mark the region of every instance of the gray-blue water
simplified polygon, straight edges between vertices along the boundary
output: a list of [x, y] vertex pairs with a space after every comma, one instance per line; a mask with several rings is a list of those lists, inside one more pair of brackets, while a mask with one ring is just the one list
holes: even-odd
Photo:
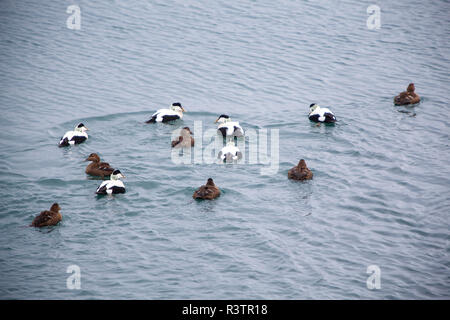
[[[448, 113], [450, 56], [450, 5], [448, 1], [248, 1], [168, 0], [148, 1], [0, 1], [0, 299], [129, 299], [225, 299], [247, 298], [268, 299], [413, 299], [450, 298], [449, 219], [450, 196], [449, 133]], [[242, 163], [235, 165], [205, 164], [177, 165], [171, 161], [170, 136], [174, 129], [202, 121], [204, 132], [214, 127], [214, 120], [224, 112], [248, 129], [279, 129], [279, 171], [273, 175], [260, 175], [261, 164]], [[126, 195], [97, 198], [94, 193], [101, 181], [86, 177], [84, 158], [93, 151], [125, 174]], [[178, 100], [188, 109], [183, 120], [172, 125], [143, 124], [154, 111]], [[57, 227], [39, 230], [27, 227], [33, 217], [56, 201], [62, 206], [63, 221]], [[314, 126], [307, 118], [309, 104], [314, 102], [332, 108], [339, 121], [335, 126]], [[57, 148], [58, 139], [82, 120], [90, 129], [88, 142], [75, 147]], [[211, 176], [222, 190], [221, 198], [210, 202], [193, 202], [191, 193]], [[413, 107], [395, 107], [391, 100], [412, 81], [423, 102]], [[314, 174], [314, 179], [303, 184], [287, 180], [287, 171], [303, 157]], [[67, 29], [67, 6], [74, 4], [81, 7], [81, 30]], [[76, 264], [81, 270], [81, 290], [68, 290], [66, 267]], [[381, 28], [368, 30], [366, 8], [374, 3], [381, 7]], [[381, 269], [381, 289], [369, 290], [366, 284], [370, 264]]]

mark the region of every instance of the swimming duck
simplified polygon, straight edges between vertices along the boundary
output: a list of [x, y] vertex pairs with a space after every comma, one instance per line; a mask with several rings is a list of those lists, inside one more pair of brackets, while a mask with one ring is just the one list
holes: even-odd
[[58, 203], [54, 203], [51, 207], [50, 210], [42, 211], [39, 215], [35, 217], [30, 226], [35, 227], [39, 227], [52, 226], [57, 224], [62, 220], [62, 216], [60, 212], [61, 209]]
[[310, 105], [309, 121], [317, 122], [332, 123], [336, 122], [336, 118], [332, 112], [327, 108], [322, 108], [318, 105], [314, 103]]
[[397, 105], [402, 105], [415, 104], [420, 102], [420, 98], [418, 94], [415, 93], [415, 88], [414, 83], [410, 83], [408, 86], [406, 91], [402, 92], [394, 98], [394, 104]]
[[215, 123], [219, 123], [218, 127], [218, 131], [220, 131], [223, 137], [241, 137], [244, 135], [244, 131], [240, 125], [239, 122], [235, 121], [231, 121], [231, 118], [227, 115], [223, 114], [219, 116], [219, 117], [215, 122]]
[[231, 140], [227, 142], [226, 146], [222, 148], [217, 157], [225, 162], [231, 162], [234, 160], [238, 160], [242, 158], [242, 154], [237, 146], [235, 146], [234, 141]]
[[96, 194], [103, 195], [109, 194], [108, 195], [114, 194], [125, 193], [125, 188], [123, 182], [118, 179], [122, 178], [126, 178], [125, 177], [120, 171], [120, 170], [115, 169], [112, 173], [110, 177], [110, 180], [104, 181], [102, 183], [96, 190]]
[[100, 162], [100, 158], [96, 153], [92, 153], [84, 160], [87, 161], [92, 161], [86, 168], [85, 173], [94, 176], [99, 176], [101, 177], [110, 176], [114, 170], [115, 169], [110, 167], [109, 163], [104, 162]]
[[88, 139], [88, 134], [85, 132], [89, 130], [83, 123], [79, 123], [74, 129], [73, 131], [69, 131], [65, 133], [65, 134], [61, 139], [59, 143], [59, 147], [62, 147], [81, 143]]
[[301, 159], [298, 164], [298, 165], [292, 168], [288, 171], [288, 177], [289, 179], [298, 180], [307, 180], [312, 179], [313, 175], [313, 174], [307, 166], [305, 160]]
[[220, 196], [220, 190], [214, 183], [212, 178], [209, 178], [206, 184], [202, 186], [194, 192], [193, 197], [195, 199], [202, 199], [211, 200], [216, 198]]
[[171, 142], [172, 148], [178, 148], [182, 147], [182, 148], [195, 146], [194, 145], [195, 140], [191, 135], [192, 133], [189, 127], [184, 127], [180, 132], [180, 136], [175, 140]]
[[160, 109], [155, 112], [150, 120], [146, 121], [146, 123], [165, 122], [167, 122], [176, 120], [184, 118], [183, 117], [183, 112], [187, 112], [185, 110], [179, 102], [175, 102], [177, 103], [173, 103], [169, 109]]

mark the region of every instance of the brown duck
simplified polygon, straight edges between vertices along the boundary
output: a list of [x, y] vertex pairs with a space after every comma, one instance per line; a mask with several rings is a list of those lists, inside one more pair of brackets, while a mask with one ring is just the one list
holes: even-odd
[[51, 207], [49, 211], [43, 211], [36, 217], [34, 219], [30, 226], [35, 227], [39, 227], [52, 226], [57, 224], [62, 220], [62, 216], [60, 212], [59, 212], [61, 208], [59, 207], [58, 203], [54, 203]]
[[212, 178], [208, 178], [206, 185], [201, 186], [201, 187], [194, 192], [193, 197], [195, 199], [204, 199], [211, 200], [216, 198], [220, 196], [220, 190], [214, 183]]
[[313, 175], [313, 174], [309, 169], [306, 164], [305, 160], [301, 159], [298, 164], [298, 165], [294, 167], [288, 171], [288, 177], [289, 179], [298, 180], [307, 180], [312, 179]]
[[178, 148], [193, 147], [194, 145], [194, 138], [190, 137], [192, 133], [189, 127], [185, 127], [180, 131], [180, 135], [176, 140], [172, 141], [172, 148]]
[[92, 161], [86, 168], [85, 173], [94, 176], [106, 177], [104, 176], [110, 176], [111, 174], [114, 170], [114, 168], [111, 168], [109, 164], [105, 162], [100, 162], [100, 157], [95, 153], [91, 153], [87, 159], [84, 161]]
[[420, 102], [420, 98], [418, 94], [415, 93], [415, 88], [414, 83], [410, 83], [408, 86], [406, 91], [402, 92], [394, 98], [394, 104], [397, 105], [402, 105], [415, 104], [419, 102]]

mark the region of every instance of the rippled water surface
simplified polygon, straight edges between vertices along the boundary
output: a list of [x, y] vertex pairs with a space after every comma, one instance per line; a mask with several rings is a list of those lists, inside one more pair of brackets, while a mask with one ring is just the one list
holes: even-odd
[[[381, 9], [381, 29], [369, 30], [366, 25], [368, 1], [76, 1], [81, 6], [81, 31], [66, 28], [67, 7], [75, 1], [0, 1], [0, 298], [99, 299], [253, 298], [262, 299], [387, 299], [450, 298], [449, 221], [450, 191], [448, 100], [450, 62], [450, 5], [448, 1], [377, 1]], [[279, 170], [270, 176], [260, 174], [267, 164], [250, 164], [248, 159], [234, 166], [213, 163], [175, 164], [171, 159], [170, 140], [173, 129], [202, 122], [195, 134], [214, 128], [214, 120], [223, 112], [240, 121], [245, 129], [279, 131]], [[96, 197], [94, 191], [101, 181], [84, 175], [85, 158], [93, 151], [125, 174], [126, 194], [112, 197]], [[176, 101], [181, 101], [188, 111], [182, 121], [169, 125], [144, 123], [154, 111]], [[62, 206], [63, 222], [56, 227], [38, 230], [26, 227], [36, 215], [56, 201]], [[307, 118], [309, 104], [313, 102], [332, 108], [339, 121], [335, 126], [314, 126]], [[89, 141], [71, 148], [57, 148], [58, 139], [82, 120], [90, 129]], [[212, 176], [222, 191], [221, 197], [211, 202], [192, 201], [192, 192]], [[423, 102], [413, 107], [394, 107], [391, 98], [413, 81]], [[303, 157], [314, 174], [314, 179], [305, 183], [288, 181], [286, 172]], [[67, 267], [74, 264], [81, 268], [81, 290], [70, 290], [66, 287]], [[368, 290], [366, 284], [370, 264], [381, 268], [381, 290]]]

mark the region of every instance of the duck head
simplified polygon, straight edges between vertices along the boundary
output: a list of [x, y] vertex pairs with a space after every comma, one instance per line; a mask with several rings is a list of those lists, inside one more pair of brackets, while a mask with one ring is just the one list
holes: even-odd
[[193, 134], [189, 127], [185, 127], [181, 130], [187, 132], [190, 134]]
[[96, 153], [92, 153], [84, 160], [87, 161], [100, 162], [100, 158]]
[[227, 115], [224, 114], [220, 115], [217, 119], [216, 121], [215, 119], [215, 123], [224, 123], [232, 120], [231, 119], [228, 115]]
[[297, 166], [300, 170], [304, 170], [308, 168], [307, 167], [306, 163], [304, 159], [301, 159], [298, 164]]
[[215, 185], [212, 178], [208, 178], [206, 185], [211, 186], [215, 186]]
[[184, 108], [182, 107], [181, 103], [177, 102], [174, 103], [173, 102], [170, 108], [172, 110], [176, 112], [183, 113], [181, 112], [186, 112]]
[[415, 89], [414, 83], [410, 83], [407, 88], [407, 91], [411, 93], [412, 93], [416, 90]]
[[53, 204], [50, 209], [50, 211], [55, 212], [59, 212], [61, 209], [58, 203], [53, 203]]
[[75, 127], [74, 131], [83, 132], [85, 132], [89, 130], [83, 123], [80, 123]]
[[313, 102], [310, 106], [310, 114], [312, 112], [318, 108], [319, 108], [319, 105], [318, 105], [314, 103]]
[[116, 169], [116, 171], [115, 169], [111, 175], [110, 174], [110, 179], [113, 180], [119, 180], [121, 178], [125, 178], [125, 176], [120, 172], [121, 171]]

